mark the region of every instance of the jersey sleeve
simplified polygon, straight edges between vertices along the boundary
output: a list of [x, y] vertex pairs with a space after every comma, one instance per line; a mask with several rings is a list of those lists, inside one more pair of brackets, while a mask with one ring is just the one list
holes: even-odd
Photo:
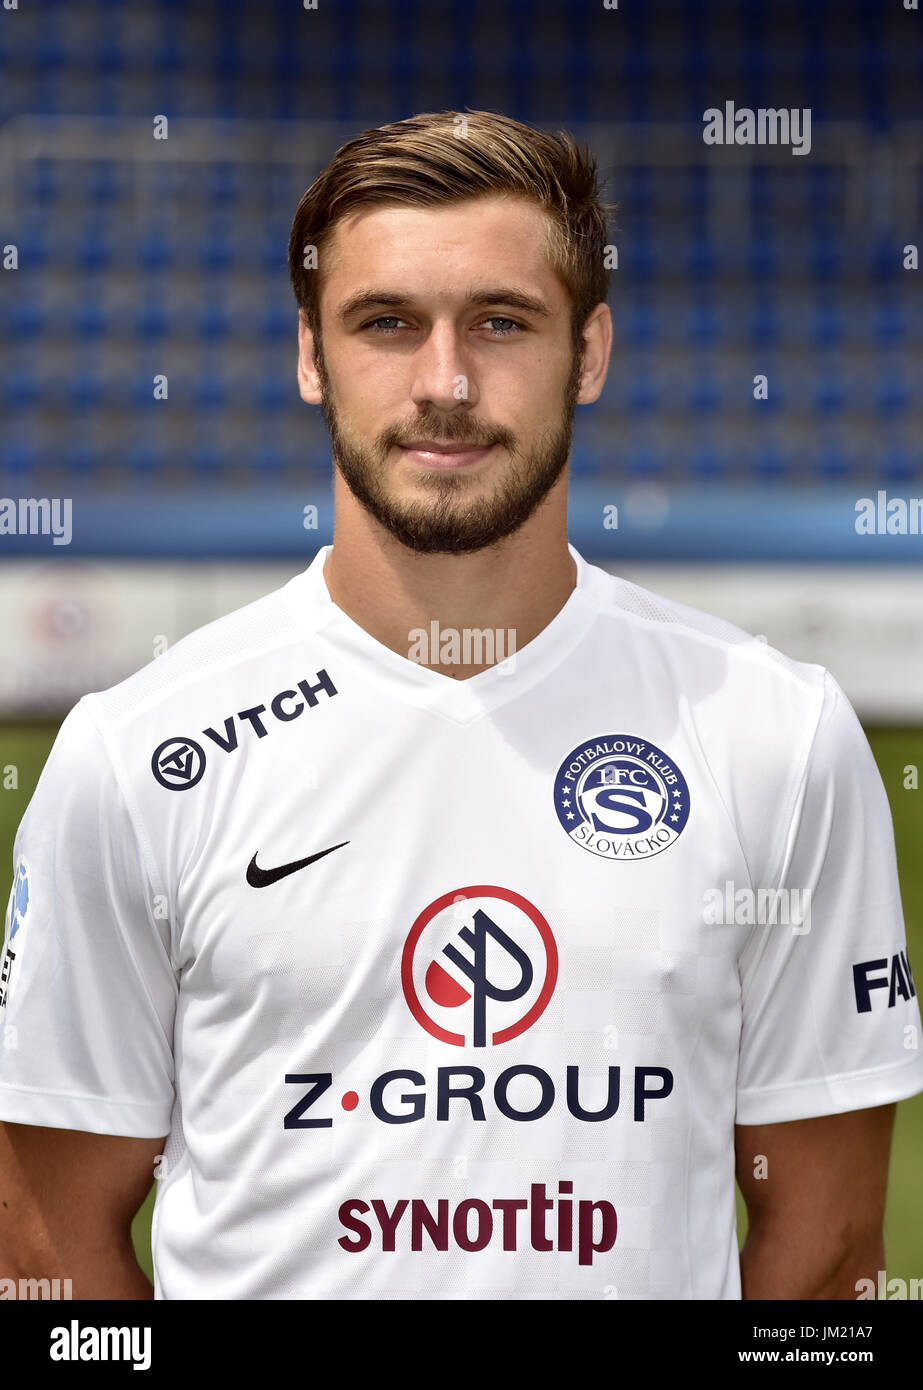
[[876, 1106], [903, 1099], [923, 1090], [920, 1011], [906, 947], [892, 825], [886, 793], [866, 737], [843, 692], [827, 672], [822, 710], [795, 805], [776, 884], [789, 911], [768, 913], [771, 924], [753, 926], [739, 960], [742, 1013], [736, 1119], [742, 1125], [782, 1122]]
[[179, 978], [171, 963], [165, 896], [149, 856], [142, 853], [137, 831], [99, 731], [82, 700], [65, 719], [18, 831], [14, 851], [14, 875], [0, 967], [0, 1120], [109, 1134], [156, 1138], [169, 1134], [174, 1092], [172, 1037]]

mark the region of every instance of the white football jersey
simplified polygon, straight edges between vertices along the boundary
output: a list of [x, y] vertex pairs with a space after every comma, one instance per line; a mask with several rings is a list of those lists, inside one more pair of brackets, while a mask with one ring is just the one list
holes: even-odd
[[739, 1299], [733, 1129], [882, 1105], [923, 1091], [919, 1009], [906, 952], [888, 802], [866, 739], [842, 691], [821, 667], [791, 662], [745, 632], [611, 576], [576, 554], [577, 588], [536, 639], [475, 677], [457, 682], [380, 644], [332, 603], [322, 574], [329, 547], [282, 589], [192, 634], [124, 683], [82, 699], [65, 720], [17, 836], [1, 981], [0, 1119], [165, 1140], [152, 1231], [158, 1299]]

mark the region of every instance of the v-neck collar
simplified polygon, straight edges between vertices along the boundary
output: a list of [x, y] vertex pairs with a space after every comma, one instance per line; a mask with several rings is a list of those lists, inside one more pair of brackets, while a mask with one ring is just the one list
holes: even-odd
[[340, 658], [372, 684], [389, 692], [394, 698], [414, 704], [459, 723], [469, 723], [523, 693], [557, 666], [588, 630], [597, 609], [592, 597], [593, 570], [571, 544], [567, 547], [576, 565], [576, 585], [559, 611], [535, 637], [512, 657], [464, 680], [455, 680], [399, 654], [377, 640], [332, 601], [323, 573], [332, 545], [321, 547], [311, 564], [285, 586], [284, 593], [296, 622], [328, 642]]

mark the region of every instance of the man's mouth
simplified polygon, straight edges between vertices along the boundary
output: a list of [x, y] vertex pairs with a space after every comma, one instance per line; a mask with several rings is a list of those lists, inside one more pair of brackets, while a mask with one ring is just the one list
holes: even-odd
[[399, 446], [410, 461], [422, 467], [433, 469], [446, 469], [463, 467], [477, 463], [488, 454], [493, 446], [480, 447], [458, 442], [444, 442], [429, 440], [417, 440]]

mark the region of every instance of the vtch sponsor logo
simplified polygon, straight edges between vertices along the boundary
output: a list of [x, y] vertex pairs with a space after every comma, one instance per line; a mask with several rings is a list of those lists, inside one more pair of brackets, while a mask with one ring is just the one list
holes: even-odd
[[[316, 709], [321, 693], [333, 698], [338, 692], [326, 670], [316, 672], [313, 684], [307, 678], [297, 682], [297, 688], [284, 689], [272, 697], [268, 705], [262, 703], [224, 717], [222, 733], [210, 726], [201, 733], [227, 755], [238, 749], [241, 730], [247, 727], [258, 740], [266, 737], [270, 729], [262, 717], [268, 713], [278, 722], [288, 723], [300, 717], [306, 709]], [[187, 790], [197, 785], [205, 772], [206, 756], [203, 746], [195, 740], [186, 736], [173, 736], [160, 743], [153, 753], [151, 763], [152, 773], [160, 785], [171, 791]]]

